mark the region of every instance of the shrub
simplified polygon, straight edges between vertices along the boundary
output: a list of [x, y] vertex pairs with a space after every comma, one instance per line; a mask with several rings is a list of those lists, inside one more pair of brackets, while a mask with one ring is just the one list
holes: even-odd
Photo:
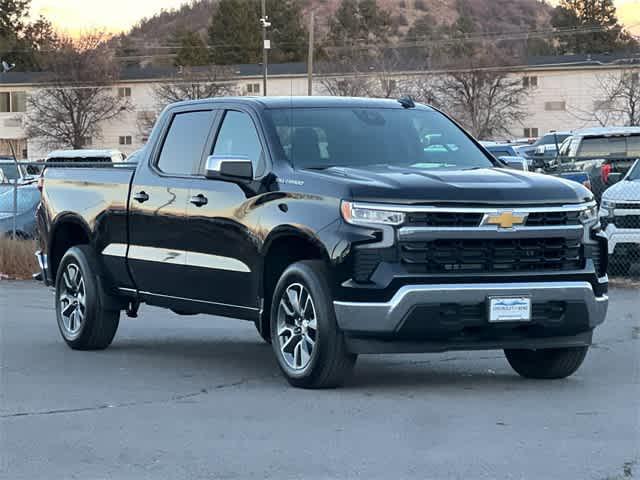
[[30, 279], [33, 273], [39, 270], [38, 264], [34, 254], [36, 250], [36, 242], [27, 240], [14, 240], [7, 238], [0, 238], [0, 277], [3, 278], [7, 276], [13, 279]]

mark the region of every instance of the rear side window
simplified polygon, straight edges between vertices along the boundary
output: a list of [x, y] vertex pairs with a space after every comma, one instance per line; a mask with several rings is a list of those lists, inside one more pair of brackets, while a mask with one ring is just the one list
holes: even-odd
[[595, 156], [607, 157], [626, 156], [626, 138], [622, 137], [603, 138], [584, 138], [579, 151], [579, 157], [597, 157]]
[[164, 173], [176, 175], [190, 175], [195, 173], [200, 163], [209, 134], [211, 130], [214, 115], [214, 111], [198, 111], [194, 112], [179, 113], [175, 115], [165, 139], [157, 164], [158, 168]]

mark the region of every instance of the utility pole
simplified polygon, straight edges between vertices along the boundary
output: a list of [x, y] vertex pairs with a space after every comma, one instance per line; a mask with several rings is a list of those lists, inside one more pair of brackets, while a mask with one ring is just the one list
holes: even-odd
[[267, 28], [271, 26], [271, 22], [268, 22], [268, 18], [266, 14], [266, 0], [261, 0], [262, 18], [261, 16], [260, 22], [262, 26], [263, 36], [263, 95], [267, 97], [267, 83], [268, 61], [268, 51], [270, 48], [270, 42], [267, 38]]
[[309, 36], [308, 47], [308, 63], [307, 67], [308, 73], [308, 96], [313, 96], [313, 73], [314, 51], [314, 28], [315, 24], [314, 17], [314, 11], [312, 10], [310, 14]]

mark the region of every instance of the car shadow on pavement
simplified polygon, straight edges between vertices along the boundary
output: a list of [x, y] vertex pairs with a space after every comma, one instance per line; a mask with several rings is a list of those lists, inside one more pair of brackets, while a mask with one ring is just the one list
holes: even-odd
[[[504, 391], [514, 390], [523, 391], [539, 388], [540, 381], [523, 379], [510, 370], [502, 356], [497, 354], [478, 358], [447, 356], [443, 354], [426, 354], [417, 360], [415, 355], [407, 356], [362, 356], [358, 361], [353, 375], [344, 386], [348, 390], [365, 388], [369, 391], [385, 391], [400, 390], [418, 394], [422, 388], [432, 392], [436, 389], [450, 393], [455, 390], [465, 395], [469, 390]], [[281, 376], [270, 345], [264, 343], [258, 339], [246, 338], [188, 338], [136, 339], [128, 338], [114, 343], [108, 352], [111, 357], [120, 357], [133, 370], [136, 364], [143, 368], [179, 370], [187, 375], [206, 375], [217, 376], [216, 371], [225, 375], [231, 375], [276, 385], [287, 385]], [[581, 381], [576, 377], [566, 380], [554, 381], [550, 383], [562, 389], [575, 387]], [[121, 363], [116, 360], [112, 364]]]

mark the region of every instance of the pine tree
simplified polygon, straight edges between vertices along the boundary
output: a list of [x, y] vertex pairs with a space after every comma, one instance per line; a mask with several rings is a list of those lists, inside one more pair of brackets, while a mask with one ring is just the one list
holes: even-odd
[[302, 24], [303, 15], [301, 2], [298, 0], [267, 0], [267, 8], [269, 20], [272, 24], [269, 33], [273, 49], [270, 53], [270, 58], [272, 62], [297, 62], [302, 61], [305, 57], [307, 49], [307, 28]]
[[[214, 12], [209, 32], [209, 43], [212, 48], [212, 59], [215, 64], [258, 63], [262, 61], [262, 33], [259, 20], [261, 16], [261, 8], [259, 0], [221, 0]], [[270, 25], [267, 36], [271, 41], [270, 61], [275, 62], [303, 61], [307, 45], [307, 31], [302, 22], [302, 6], [300, 0], [267, 0], [267, 12]]]
[[260, 63], [262, 54], [262, 37], [259, 20], [261, 16], [260, 5], [257, 0], [220, 0], [214, 12], [208, 34], [211, 51], [211, 60], [216, 64]]
[[634, 46], [634, 41], [618, 22], [615, 5], [612, 0], [561, 0], [553, 12], [551, 22], [554, 27], [562, 29], [576, 29], [575, 33], [566, 34], [556, 37], [561, 53], [599, 53], [610, 52]]
[[0, 59], [16, 64], [18, 70], [38, 69], [40, 61], [38, 50], [46, 49], [52, 45], [56, 40], [50, 23], [45, 18], [41, 17], [30, 23], [26, 21], [29, 17], [31, 0], [0, 0]]
[[175, 59], [174, 62], [176, 66], [202, 66], [210, 63], [210, 58], [207, 46], [203, 39], [197, 32], [191, 31], [183, 31], [177, 33], [175, 36], [180, 46]]

